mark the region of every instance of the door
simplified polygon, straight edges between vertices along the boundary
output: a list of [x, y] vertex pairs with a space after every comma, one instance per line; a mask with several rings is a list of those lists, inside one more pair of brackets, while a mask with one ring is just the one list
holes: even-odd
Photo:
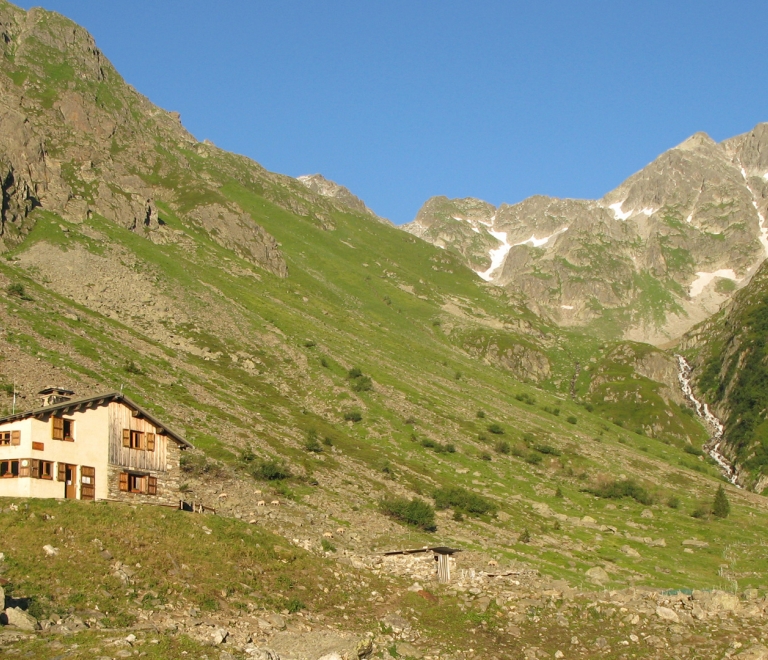
[[86, 466], [81, 466], [81, 494], [80, 496], [82, 500], [95, 500], [95, 468]]
[[65, 498], [70, 499], [76, 499], [77, 495], [77, 466], [68, 464], [65, 467]]

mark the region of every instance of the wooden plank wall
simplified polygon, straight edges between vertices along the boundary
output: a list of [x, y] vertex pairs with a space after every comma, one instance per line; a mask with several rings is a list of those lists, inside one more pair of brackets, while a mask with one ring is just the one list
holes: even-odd
[[121, 403], [110, 402], [108, 412], [109, 442], [109, 464], [141, 470], [166, 472], [168, 438], [163, 435], [156, 435], [155, 450], [151, 451], [126, 448], [122, 446], [122, 429], [128, 429], [150, 433], [157, 433], [156, 427], [146, 420], [134, 417], [131, 409]]

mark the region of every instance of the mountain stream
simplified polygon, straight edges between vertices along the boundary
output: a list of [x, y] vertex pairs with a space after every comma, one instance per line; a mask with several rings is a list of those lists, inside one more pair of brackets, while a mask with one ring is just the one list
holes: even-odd
[[682, 355], [676, 355], [678, 363], [678, 379], [684, 395], [693, 405], [698, 416], [703, 419], [712, 432], [712, 437], [703, 447], [718, 465], [723, 473], [730, 482], [738, 487], [736, 480], [737, 476], [735, 468], [720, 451], [723, 440], [724, 428], [722, 423], [709, 409], [707, 404], [701, 402], [694, 396], [690, 381], [691, 367]]

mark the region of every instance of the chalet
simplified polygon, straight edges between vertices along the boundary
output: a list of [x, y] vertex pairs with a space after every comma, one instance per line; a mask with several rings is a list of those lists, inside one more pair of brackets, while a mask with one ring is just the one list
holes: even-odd
[[192, 445], [123, 394], [116, 392], [76, 399], [71, 398], [73, 392], [58, 388], [49, 388], [40, 392], [43, 397], [43, 407], [0, 418], [0, 496], [79, 499], [86, 500], [117, 500], [161, 504], [179, 504], [180, 455]]

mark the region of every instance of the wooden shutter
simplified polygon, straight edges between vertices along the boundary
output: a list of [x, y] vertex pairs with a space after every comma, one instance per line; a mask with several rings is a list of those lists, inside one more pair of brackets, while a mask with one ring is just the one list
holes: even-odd
[[130, 446], [131, 433], [129, 429], [123, 429], [122, 434], [122, 446], [125, 447], [129, 448]]
[[123, 492], [128, 492], [128, 473], [124, 472], [119, 474], [119, 490]]
[[[19, 477], [30, 477], [30, 460], [23, 460], [19, 462]], [[26, 465], [22, 464], [26, 462]]]
[[152, 476], [147, 476], [147, 494], [152, 495], [157, 495], [157, 478]]
[[146, 451], [155, 451], [155, 433], [146, 433]]
[[20, 445], [20, 439], [21, 435], [19, 430], [14, 430], [12, 431], [11, 432], [11, 445]]
[[57, 465], [57, 481], [62, 482], [66, 482], [66, 464], [59, 462]]
[[81, 500], [95, 500], [95, 468], [91, 467], [83, 466], [81, 468]]
[[63, 418], [59, 417], [52, 417], [52, 439], [57, 440], [64, 440], [64, 422]]
[[36, 460], [32, 460], [30, 475], [32, 478], [40, 478], [40, 461]]

